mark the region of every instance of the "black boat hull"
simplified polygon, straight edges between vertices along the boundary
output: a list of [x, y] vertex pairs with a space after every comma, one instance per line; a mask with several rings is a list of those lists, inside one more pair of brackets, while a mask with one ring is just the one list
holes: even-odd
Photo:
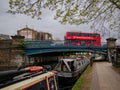
[[80, 76], [84, 70], [85, 70], [88, 65], [87, 63], [86, 65], [85, 65], [78, 70], [69, 72], [61, 72], [63, 71], [59, 72], [58, 72], [57, 76], [58, 80], [58, 83], [60, 87], [63, 86], [69, 86], [74, 84]]

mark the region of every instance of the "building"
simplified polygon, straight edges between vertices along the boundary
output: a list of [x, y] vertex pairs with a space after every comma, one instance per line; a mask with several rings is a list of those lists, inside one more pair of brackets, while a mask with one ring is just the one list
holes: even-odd
[[10, 39], [9, 35], [1, 34], [0, 35], [0, 40], [4, 40], [2, 39], [6, 40], [4, 39]]
[[52, 40], [52, 34], [45, 32], [38, 32], [37, 35], [37, 40]]
[[17, 35], [24, 36], [26, 40], [36, 40], [37, 33], [38, 32], [34, 30], [29, 28], [26, 26], [26, 27], [22, 29], [17, 31]]
[[26, 26], [26, 27], [22, 29], [17, 31], [17, 35], [20, 35], [25, 37], [25, 40], [52, 40], [52, 34], [45, 32], [39, 32], [33, 29], [31, 29]]

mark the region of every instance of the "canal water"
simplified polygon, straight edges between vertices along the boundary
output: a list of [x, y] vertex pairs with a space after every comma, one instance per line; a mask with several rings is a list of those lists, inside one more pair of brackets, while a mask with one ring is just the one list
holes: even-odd
[[66, 82], [62, 82], [63, 84], [62, 85], [58, 85], [58, 87], [59, 89], [57, 90], [72, 90], [73, 87], [80, 76], [76, 79], [77, 80], [71, 83], [66, 84]]
[[[74, 87], [75, 82], [66, 84], [65, 85], [64, 81], [62, 85], [58, 85], [58, 90], [72, 90], [73, 85]], [[48, 65], [49, 67], [50, 65], [52, 70], [58, 62], [56, 62], [56, 61], [51, 63], [49, 62], [42, 63], [43, 65], [41, 66], [47, 66], [48, 70], [49, 69]], [[15, 67], [8, 67], [10, 68], [6, 67], [4, 67], [0, 70], [3, 71], [14, 69], [14, 70], [19, 68]]]
[[[73, 84], [65, 85], [64, 85], [60, 87], [58, 87], [58, 90], [72, 90], [73, 85], [74, 87], [74, 82]], [[64, 83], [64, 82], [63, 81], [63, 83]]]

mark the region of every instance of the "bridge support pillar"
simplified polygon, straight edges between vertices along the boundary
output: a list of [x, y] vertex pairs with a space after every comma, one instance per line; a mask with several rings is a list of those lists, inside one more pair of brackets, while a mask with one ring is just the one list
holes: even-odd
[[109, 39], [105, 39], [107, 40], [107, 44], [108, 54], [108, 61], [114, 63], [116, 60], [116, 40], [118, 39], [112, 38], [107, 38]]

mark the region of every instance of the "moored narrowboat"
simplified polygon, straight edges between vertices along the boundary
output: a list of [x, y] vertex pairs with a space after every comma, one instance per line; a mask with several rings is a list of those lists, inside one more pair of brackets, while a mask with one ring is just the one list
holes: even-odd
[[[0, 83], [0, 90], [58, 90], [57, 84], [56, 81], [56, 73], [53, 71], [46, 72], [40, 71], [39, 70], [43, 69], [39, 67], [35, 68], [29, 68], [29, 71], [31, 72], [26, 72], [13, 77], [12, 79], [7, 81], [3, 82]], [[37, 69], [37, 73], [36, 71]]]
[[60, 86], [63, 84], [69, 84], [75, 82], [80, 75], [85, 69], [89, 63], [89, 60], [85, 58], [84, 59], [74, 58], [63, 58], [65, 59], [61, 59], [57, 66], [56, 65], [55, 69], [57, 72], [58, 82]]

